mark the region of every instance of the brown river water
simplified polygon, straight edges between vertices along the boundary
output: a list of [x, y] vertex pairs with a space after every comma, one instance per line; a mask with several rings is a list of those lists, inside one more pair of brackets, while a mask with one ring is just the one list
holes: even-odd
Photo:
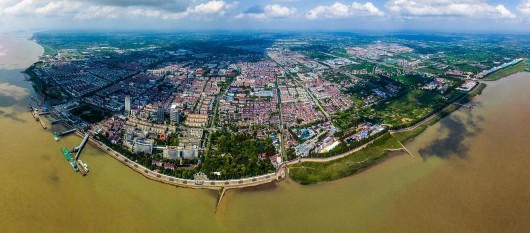
[[73, 134], [55, 142], [51, 133], [57, 126], [44, 130], [32, 118], [26, 107], [33, 92], [30, 84], [20, 72], [36, 60], [43, 50], [40, 46], [23, 39], [0, 35], [0, 221], [2, 232], [326, 232], [530, 232], [530, 73], [520, 73], [496, 82], [489, 82], [483, 94], [477, 98], [473, 109], [464, 108], [447, 117], [407, 144], [408, 149], [416, 155], [416, 159], [400, 153], [360, 174], [332, 182], [303, 186], [289, 180], [260, 187], [228, 191], [216, 213], [215, 208], [217, 192], [177, 188], [148, 180], [91, 146], [85, 148], [81, 159], [89, 164], [91, 172], [85, 178], [73, 171], [60, 152], [61, 147], [72, 147], [82, 140]]

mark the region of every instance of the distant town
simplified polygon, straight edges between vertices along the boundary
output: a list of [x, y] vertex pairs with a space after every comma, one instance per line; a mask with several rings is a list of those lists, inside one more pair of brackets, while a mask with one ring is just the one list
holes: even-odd
[[305, 158], [325, 158], [350, 153], [366, 143], [383, 137], [391, 131], [414, 127], [448, 106], [465, 98], [486, 80], [493, 80], [528, 68], [527, 51], [517, 46], [523, 39], [515, 37], [503, 44], [489, 43], [487, 38], [439, 36], [439, 40], [422, 41], [421, 36], [379, 36], [355, 34], [305, 33], [264, 34], [227, 33], [97, 34], [44, 32], [35, 34], [33, 39], [45, 48], [45, 54], [27, 72], [42, 95], [37, 97], [50, 113], [50, 120], [89, 134], [96, 140], [133, 161], [157, 173], [179, 178], [209, 180], [239, 179], [273, 173], [284, 163]]

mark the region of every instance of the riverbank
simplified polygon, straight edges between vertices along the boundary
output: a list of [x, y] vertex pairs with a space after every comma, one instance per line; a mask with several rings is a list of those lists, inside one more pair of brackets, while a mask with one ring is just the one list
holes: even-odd
[[388, 132], [388, 136], [381, 137], [375, 140], [366, 147], [352, 153], [337, 160], [318, 162], [314, 161], [295, 164], [289, 167], [289, 176], [295, 181], [303, 185], [335, 180], [356, 174], [366, 169], [375, 165], [388, 156], [390, 152], [399, 149], [403, 149], [400, 143], [405, 143], [424, 132], [429, 126], [433, 125], [442, 119], [466, 104], [481, 93], [486, 88], [487, 84], [481, 83], [470, 92], [458, 100], [452, 103], [436, 113], [415, 125], [407, 128]]
[[530, 70], [530, 63], [528, 59], [526, 59], [516, 64], [505, 68], [495, 72], [483, 78], [484, 81], [494, 81], [514, 74], [519, 72], [528, 71]]
[[[211, 189], [216, 190], [242, 188], [251, 187], [274, 182], [282, 180], [285, 176], [285, 172], [282, 165], [273, 173], [267, 174], [246, 178], [226, 180], [196, 180], [184, 179], [166, 175], [155, 172], [133, 161], [99, 141], [93, 138], [89, 138], [89, 142], [94, 146], [98, 148], [103, 152], [125, 165], [134, 171], [144, 176], [145, 178], [162, 183], [178, 187], [198, 189]], [[76, 132], [78, 136], [83, 137], [82, 133]]]
[[[413, 126], [406, 129], [401, 129], [383, 137], [373, 141], [365, 148], [356, 148], [347, 152], [352, 154], [348, 156], [355, 157], [350, 162], [351, 166], [343, 166], [339, 169], [331, 169], [325, 177], [315, 178], [315, 177], [307, 180], [303, 177], [307, 174], [301, 173], [297, 175], [293, 173], [293, 177], [299, 177], [298, 182], [305, 184], [314, 183], [322, 181], [333, 180], [356, 173], [357, 171], [370, 166], [386, 156], [389, 149], [394, 150], [401, 145], [397, 146], [396, 143], [402, 143], [424, 131], [429, 124], [433, 124], [451, 112], [459, 108], [461, 105], [452, 103], [439, 112], [435, 112], [432, 117], [430, 116]], [[182, 187], [190, 187], [190, 184], [201, 185], [205, 184], [201, 181], [187, 180], [179, 179], [175, 177], [163, 176], [137, 164], [133, 164], [132, 169], [138, 168], [137, 172], [149, 178], [157, 177], [155, 180], [165, 183], [171, 184]], [[252, 177], [236, 180], [236, 184], [232, 184], [232, 181], [206, 181], [212, 185], [207, 187], [221, 188], [234, 187], [245, 187], [248, 185], [239, 185], [244, 184], [248, 181], [249, 185], [261, 184], [259, 177]], [[313, 161], [302, 159], [303, 162], [316, 162], [323, 163], [323, 166], [331, 167], [346, 157], [341, 155], [335, 158]], [[298, 170], [316, 174], [315, 170], [307, 169], [311, 166], [304, 164], [295, 165], [292, 167], [303, 166]], [[131, 161], [122, 155], [116, 155], [113, 151], [109, 154], [121, 159], [127, 166]], [[296, 161], [290, 161], [281, 165], [274, 175], [280, 173], [285, 165], [296, 163]], [[463, 96], [471, 99], [474, 92]], [[369, 153], [365, 152], [375, 148], [378, 150]], [[462, 95], [463, 94], [459, 94], [457, 103]], [[399, 134], [407, 132], [404, 136]], [[104, 148], [108, 151], [109, 148]]]

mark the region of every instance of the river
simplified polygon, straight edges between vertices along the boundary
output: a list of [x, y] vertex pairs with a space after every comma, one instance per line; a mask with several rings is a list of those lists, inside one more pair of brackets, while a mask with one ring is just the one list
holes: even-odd
[[289, 180], [260, 187], [228, 191], [218, 211], [214, 212], [217, 193], [212, 191], [177, 188], [148, 180], [91, 146], [86, 146], [82, 159], [89, 164], [91, 172], [85, 178], [73, 171], [59, 151], [61, 147], [72, 147], [82, 140], [75, 135], [64, 137], [58, 143], [53, 140], [50, 129], [44, 130], [32, 118], [25, 106], [30, 100], [33, 90], [20, 71], [36, 60], [44, 49], [32, 42], [8, 36], [0, 36], [0, 183], [0, 220], [2, 231], [11, 232], [114, 232], [118, 231], [149, 232], [528, 232], [530, 228], [530, 168], [530, 92], [530, 73], [520, 73], [496, 82], [489, 82], [483, 94], [474, 101], [478, 105], [472, 109], [463, 108], [431, 127], [424, 133], [406, 145], [416, 158], [400, 153], [359, 174], [336, 181], [307, 186], [303, 186]]

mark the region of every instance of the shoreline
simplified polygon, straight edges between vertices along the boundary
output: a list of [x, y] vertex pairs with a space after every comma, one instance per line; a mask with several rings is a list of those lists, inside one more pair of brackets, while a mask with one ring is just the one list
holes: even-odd
[[[288, 171], [293, 165], [305, 163], [332, 163], [337, 160], [350, 156], [354, 156], [353, 153], [362, 151], [387, 134], [385, 133], [364, 144], [349, 151], [331, 157], [323, 158], [299, 158], [281, 163], [274, 173], [267, 174], [246, 178], [227, 180], [209, 180], [201, 181], [185, 179], [175, 177], [157, 173], [141, 165], [136, 163], [120, 153], [116, 152], [103, 143], [93, 138], [89, 141], [94, 146], [146, 178], [155, 181], [179, 187], [199, 189], [211, 189], [220, 190], [251, 187], [265, 184], [273, 182], [278, 182], [289, 176], [289, 178], [300, 184], [304, 182], [293, 178]], [[400, 133], [413, 131], [423, 126], [427, 127], [407, 137], [403, 141], [393, 138], [399, 142], [404, 143], [420, 135], [429, 126], [436, 123], [461, 107], [455, 104], [474, 93], [482, 83], [481, 81], [474, 89], [423, 120], [412, 126], [397, 130], [389, 130], [389, 134], [396, 133]], [[21, 72], [30, 76], [30, 80], [35, 87], [37, 93], [52, 97], [42, 90], [46, 90], [42, 81], [37, 77], [33, 71], [35, 65], [41, 62], [40, 59]], [[358, 174], [376, 165], [390, 157], [389, 155], [394, 153], [391, 151], [386, 151], [383, 155], [372, 162], [364, 165], [361, 169], [355, 171], [350, 175], [340, 177], [327, 181], [321, 181], [316, 183], [331, 181]], [[454, 106], [449, 112], [445, 111]], [[80, 136], [80, 132], [76, 132], [76, 135]], [[40, 89], [36, 86], [41, 83]], [[475, 97], [476, 95], [471, 97], [468, 101]], [[36, 43], [40, 46], [44, 48], [43, 45]], [[362, 160], [359, 164], [365, 163]], [[526, 71], [520, 71], [515, 73], [524, 72]], [[497, 79], [487, 81], [496, 81]], [[501, 78], [512, 75], [511, 74]], [[481, 92], [483, 88], [479, 90]]]
[[[453, 102], [449, 104], [440, 110], [428, 116], [423, 120], [412, 126], [397, 130], [389, 130], [389, 134], [391, 134], [394, 139], [401, 143], [405, 144], [409, 141], [422, 134], [427, 128], [443, 119], [470, 101], [477, 96], [480, 95], [487, 85], [480, 82], [472, 90]], [[355, 153], [361, 153], [368, 146], [386, 134], [380, 136], [362, 146], [335, 156], [327, 158], [307, 158], [307, 160], [289, 164], [290, 165], [294, 165], [298, 164], [303, 166], [294, 168], [300, 169], [305, 168], [312, 168], [311, 165], [322, 164], [328, 165], [328, 167], [333, 165], [336, 160], [347, 158], [350, 156], [355, 156]], [[288, 171], [289, 178], [298, 183], [304, 185], [316, 184], [324, 182], [329, 182], [358, 174], [378, 164], [380, 160], [384, 160], [394, 151], [387, 151], [390, 150], [395, 150], [392, 148], [378, 148], [385, 151], [382, 155], [371, 163], [363, 164], [364, 160], [358, 163], [364, 166], [351, 174], [330, 179], [325, 179], [314, 182], [307, 179], [297, 179]], [[412, 131], [412, 135], [407, 135], [400, 141], [393, 133], [399, 134], [400, 133], [406, 133]], [[463, 103], [456, 104], [461, 101], [466, 101]], [[304, 167], [304, 163], [309, 167]], [[398, 148], [402, 150], [406, 148]], [[418, 130], [418, 133], [413, 131]], [[380, 146], [374, 146], [377, 148]]]
[[[292, 177], [289, 171], [292, 165], [307, 163], [332, 163], [337, 160], [348, 157], [353, 153], [362, 151], [384, 136], [393, 132], [390, 129], [388, 133], [383, 134], [364, 144], [349, 151], [331, 157], [323, 158], [300, 158], [284, 162], [280, 164], [274, 173], [245, 178], [228, 180], [209, 180], [197, 183], [196, 180], [184, 179], [157, 173], [141, 165], [136, 163], [120, 153], [115, 151], [103, 143], [91, 137], [89, 141], [94, 146], [106, 154], [120, 162], [147, 179], [165, 184], [183, 188], [221, 190], [245, 188], [262, 185], [274, 182], [281, 182], [288, 174], [290, 179], [302, 185], [315, 184], [323, 182], [328, 182], [361, 173], [387, 159], [390, 154], [396, 154], [386, 148], [384, 155], [370, 163], [366, 164], [360, 169], [347, 176], [336, 179], [304, 184], [303, 182]], [[452, 103], [413, 126], [404, 129], [400, 129], [398, 133], [412, 131], [422, 126], [429, 126], [436, 123], [454, 111], [458, 110], [462, 106], [456, 106], [456, 108], [435, 121], [430, 122], [441, 114], [446, 109], [478, 90], [479, 84], [473, 90]], [[420, 135], [424, 130], [408, 138], [402, 144]], [[77, 136], [84, 137], [81, 133], [76, 131]], [[39, 91], [39, 94], [45, 95]]]

